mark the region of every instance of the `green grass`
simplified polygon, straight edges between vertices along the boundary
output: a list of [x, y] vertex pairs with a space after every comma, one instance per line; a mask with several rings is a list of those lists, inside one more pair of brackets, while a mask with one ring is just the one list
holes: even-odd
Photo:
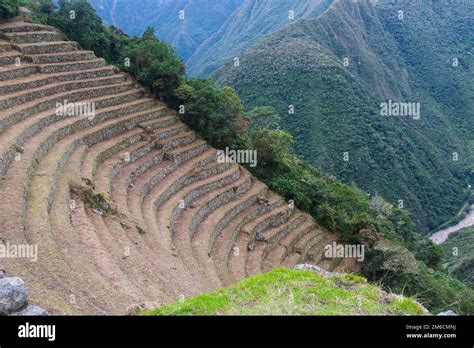
[[324, 278], [312, 271], [281, 269], [275, 269], [270, 272], [248, 278], [234, 286], [183, 300], [179, 302], [164, 305], [142, 313], [147, 316], [162, 315], [203, 315], [207, 316], [220, 315], [423, 315], [423, 309], [418, 303], [411, 299], [386, 293], [376, 286], [367, 283], [365, 278], [351, 274], [345, 274]]

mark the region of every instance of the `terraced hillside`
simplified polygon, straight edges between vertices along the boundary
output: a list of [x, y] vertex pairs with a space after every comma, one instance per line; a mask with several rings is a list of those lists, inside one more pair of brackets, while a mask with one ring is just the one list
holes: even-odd
[[[52, 314], [123, 314], [131, 304], [153, 301], [164, 303], [229, 285], [247, 276], [279, 266], [291, 266], [299, 262], [322, 263], [322, 249], [336, 237], [322, 229], [309, 216], [295, 209], [236, 163], [218, 163], [216, 151], [183, 124], [174, 112], [152, 98], [132, 79], [90, 52], [81, 50], [76, 43], [67, 41], [55, 28], [18, 22], [0, 24], [0, 191], [2, 206], [0, 213], [0, 233], [3, 241], [14, 245], [33, 244], [39, 247], [38, 262], [22, 258], [4, 259], [7, 273], [22, 277], [30, 288], [31, 300], [45, 308]], [[95, 114], [59, 113], [57, 106], [65, 103], [88, 103], [95, 106]]]

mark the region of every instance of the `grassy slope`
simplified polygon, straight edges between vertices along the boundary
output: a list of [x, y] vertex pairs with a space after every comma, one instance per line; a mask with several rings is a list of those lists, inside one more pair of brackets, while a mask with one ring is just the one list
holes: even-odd
[[[428, 70], [428, 65], [420, 62], [421, 58], [437, 54], [430, 51], [436, 35], [425, 46], [415, 39], [421, 28], [411, 23], [422, 17], [424, 26], [436, 26], [441, 19], [434, 13], [427, 19], [423, 14], [404, 26], [401, 35], [393, 22], [394, 8], [378, 10], [390, 18], [385, 18], [372, 7], [362, 3], [341, 2], [318, 20], [304, 20], [271, 35], [245, 53], [238, 68], [228, 65], [221, 68], [214, 76], [219, 83], [234, 86], [248, 106], [273, 105], [283, 116], [282, 126], [295, 136], [297, 151], [310, 161], [347, 182], [354, 182], [363, 189], [373, 194], [378, 192], [395, 204], [401, 199], [425, 232], [445, 221], [460, 208], [465, 198], [465, 167], [468, 154], [466, 124], [469, 118], [468, 109], [469, 92], [473, 82], [467, 77], [472, 75], [468, 61], [458, 72], [445, 71], [437, 74], [450, 77], [430, 79], [440, 68], [438, 63]], [[408, 118], [379, 116], [379, 104], [387, 99], [420, 102], [422, 106], [422, 115], [419, 121]], [[434, 59], [445, 60], [450, 53], [469, 52], [462, 42], [445, 45], [445, 50]], [[445, 86], [462, 86], [456, 103], [448, 103]], [[444, 27], [435, 34], [451, 37], [456, 34], [456, 30]], [[409, 57], [416, 46], [420, 50], [417, 61]], [[461, 18], [461, 27], [467, 22], [457, 11], [448, 18]], [[460, 154], [460, 162], [453, 162], [450, 157], [454, 151]], [[296, 107], [295, 115], [287, 115], [290, 103]], [[350, 156], [349, 162], [343, 162], [343, 154], [346, 150]], [[349, 67], [343, 66], [343, 57], [350, 57]], [[419, 12], [423, 9], [406, 8], [407, 13]]]
[[420, 305], [411, 299], [388, 294], [376, 286], [368, 284], [364, 278], [355, 275], [345, 274], [324, 278], [312, 271], [308, 271], [281, 269], [275, 269], [270, 272], [264, 274], [251, 277], [230, 288], [221, 289], [215, 292], [201, 295], [178, 302], [162, 306], [143, 313], [147, 315], [423, 315], [423, 309]]
[[474, 288], [474, 253], [473, 249], [474, 241], [474, 227], [465, 228], [450, 235], [447, 241], [442, 246], [445, 253], [444, 263], [449, 273]]

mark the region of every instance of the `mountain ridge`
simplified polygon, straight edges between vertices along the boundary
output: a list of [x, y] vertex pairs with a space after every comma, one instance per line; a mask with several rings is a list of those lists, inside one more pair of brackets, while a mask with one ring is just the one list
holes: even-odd
[[[469, 147], [470, 127], [469, 91], [472, 87], [467, 76], [472, 76], [472, 69], [468, 64], [453, 72], [446, 61], [446, 53], [438, 54], [436, 68], [445, 60], [445, 70], [436, 72], [432, 67], [430, 72], [439, 76], [431, 85], [409, 54], [414, 48], [411, 39], [416, 40], [416, 26], [409, 20], [429, 5], [407, 5], [405, 22], [397, 22], [398, 7], [379, 1], [376, 8], [366, 1], [339, 2], [317, 20], [301, 20], [266, 37], [240, 57], [240, 67], [235, 67], [229, 62], [212, 75], [220, 85], [227, 84], [235, 88], [248, 106], [271, 105], [282, 115], [282, 127], [294, 135], [297, 151], [310, 161], [347, 182], [353, 182], [373, 195], [379, 192], [396, 204], [401, 200], [405, 207], [413, 213], [421, 228], [427, 232], [445, 221], [462, 205], [467, 197], [468, 161], [471, 151]], [[415, 102], [421, 104], [422, 116], [419, 121], [406, 117], [380, 117], [380, 105], [393, 99], [396, 102]], [[464, 86], [465, 93], [455, 96], [459, 103], [449, 102], [439, 89], [452, 84]], [[465, 28], [469, 19], [467, 14], [462, 17], [465, 4], [455, 9], [454, 18], [465, 18], [456, 26]], [[426, 24], [434, 26], [438, 21], [435, 5]], [[433, 38], [424, 45], [417, 43], [416, 47], [424, 52], [435, 42]], [[299, 110], [293, 118], [287, 111], [292, 103]], [[352, 151], [351, 161], [343, 162], [343, 153]], [[455, 30], [443, 25], [448, 37], [455, 35]], [[317, 65], [328, 60], [333, 62], [322, 67]], [[331, 125], [337, 125], [337, 135]], [[460, 159], [451, 159], [457, 153]], [[344, 65], [346, 57], [349, 63]], [[460, 48], [465, 46], [461, 41]]]
[[[207, 76], [223, 63], [241, 54], [247, 48], [268, 34], [301, 18], [317, 17], [331, 7], [336, 0], [297, 0], [290, 3], [284, 0], [224, 0], [210, 5], [208, 0], [145, 0], [139, 8], [122, 0], [90, 0], [93, 5], [106, 22], [120, 27], [132, 35], [140, 35], [146, 30], [147, 26], [153, 26], [158, 36], [175, 47], [183, 58], [188, 68], [188, 73], [193, 76]], [[184, 11], [184, 20], [179, 19], [180, 11]]]

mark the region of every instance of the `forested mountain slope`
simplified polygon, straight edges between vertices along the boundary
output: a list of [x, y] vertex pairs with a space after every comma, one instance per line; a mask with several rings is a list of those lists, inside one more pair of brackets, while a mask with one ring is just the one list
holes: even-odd
[[[395, 204], [401, 204], [413, 214], [420, 227], [427, 231], [444, 221], [459, 208], [465, 198], [468, 179], [468, 160], [472, 153], [473, 85], [472, 30], [474, 2], [380, 2], [375, 6], [369, 1], [338, 1], [319, 19], [301, 20], [270, 35], [248, 50], [240, 58], [239, 67], [230, 62], [215, 73], [214, 77], [219, 83], [234, 86], [248, 106], [273, 105], [282, 116], [282, 127], [292, 133], [295, 138], [297, 151], [310, 161], [349, 183], [353, 182], [372, 194], [380, 193]], [[403, 116], [382, 116], [382, 104], [390, 101], [413, 103], [421, 109], [419, 115]]]
[[120, 0], [90, 0], [100, 15], [110, 24], [118, 26], [133, 35], [140, 35], [146, 30], [147, 26], [153, 26], [158, 36], [175, 47], [183, 58], [187, 65], [189, 75], [204, 76], [209, 74], [227, 61], [237, 56], [266, 35], [271, 33], [282, 27], [293, 23], [300, 18], [315, 18], [329, 8], [335, 0], [222, 0], [218, 1], [200, 0], [148, 0], [140, 1], [140, 7], [134, 1]]
[[445, 253], [444, 261], [444, 265], [450, 274], [458, 278], [465, 283], [474, 288], [474, 254], [472, 248], [474, 240], [474, 227], [470, 227], [461, 230], [449, 236], [448, 241], [442, 245]]
[[267, 35], [282, 27], [290, 25], [301, 18], [315, 18], [328, 9], [334, 1], [330, 0], [295, 0], [291, 1], [279, 0], [245, 0], [239, 8], [227, 19], [219, 30], [201, 44], [186, 62], [191, 75], [200, 76], [207, 76], [227, 61], [236, 58], [249, 47]]
[[148, 26], [154, 27], [156, 33], [160, 38], [174, 46], [185, 61], [197, 48], [202, 42], [219, 29], [228, 17], [229, 17], [244, 0], [221, 0], [217, 1], [199, 0], [140, 0], [138, 7], [136, 1], [118, 0], [91, 0], [99, 15], [109, 24], [119, 27], [131, 35], [141, 36]]

